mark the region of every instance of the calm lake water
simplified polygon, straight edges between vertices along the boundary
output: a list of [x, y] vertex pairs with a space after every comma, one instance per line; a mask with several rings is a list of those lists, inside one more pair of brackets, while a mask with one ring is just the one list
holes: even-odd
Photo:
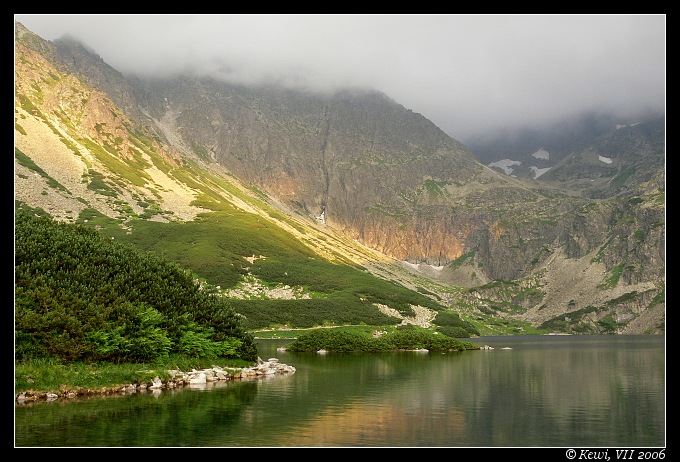
[[446, 353], [401, 352], [374, 354], [329, 354], [278, 352], [276, 348], [288, 344], [287, 340], [259, 340], [258, 346], [261, 358], [279, 357], [280, 362], [297, 367], [296, 373], [249, 381], [235, 381], [199, 388], [137, 393], [123, 396], [90, 398], [15, 406], [15, 447], [491, 447], [666, 447], [665, 336], [523, 336], [470, 338], [473, 343], [493, 346], [493, 350]]

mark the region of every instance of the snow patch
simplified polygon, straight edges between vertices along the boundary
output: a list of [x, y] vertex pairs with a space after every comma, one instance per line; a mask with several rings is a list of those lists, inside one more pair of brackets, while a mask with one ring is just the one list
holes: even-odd
[[429, 270], [442, 271], [444, 268], [444, 266], [434, 266], [426, 264], [417, 264], [411, 263], [407, 261], [402, 261], [403, 264], [411, 268], [416, 271], [421, 272], [422, 272], [424, 268], [431, 269]]
[[549, 170], [550, 170], [550, 167], [545, 168], [541, 168], [543, 169], [533, 166], [529, 168], [533, 171], [534, 171], [534, 179], [538, 178]]
[[610, 158], [602, 156], [598, 156], [599, 160], [605, 163], [610, 164], [611, 164], [613, 160]]
[[550, 156], [549, 152], [548, 152], [542, 148], [532, 154], [532, 156], [538, 159], [543, 159], [548, 160]]
[[505, 159], [494, 162], [487, 165], [491, 167], [496, 167], [500, 168], [504, 170], [505, 174], [509, 175], [515, 170], [511, 167], [514, 165], [521, 165], [521, 161], [514, 161], [510, 159]]
[[418, 270], [418, 267], [419, 265], [411, 263], [407, 261], [402, 261], [402, 263], [411, 268], [415, 270]]

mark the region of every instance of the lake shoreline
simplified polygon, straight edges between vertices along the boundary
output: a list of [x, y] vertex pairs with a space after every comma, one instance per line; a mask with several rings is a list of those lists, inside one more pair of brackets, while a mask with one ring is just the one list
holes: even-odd
[[141, 392], [168, 389], [179, 389], [189, 386], [200, 386], [210, 383], [249, 379], [267, 376], [292, 373], [296, 371], [295, 367], [280, 363], [277, 358], [269, 358], [266, 362], [259, 357], [257, 362], [253, 367], [241, 368], [231, 368], [227, 370], [217, 366], [209, 368], [185, 372], [178, 370], [169, 370], [171, 378], [163, 380], [158, 376], [149, 382], [111, 386], [94, 389], [83, 388], [74, 390], [64, 389], [57, 391], [46, 391], [38, 392], [29, 390], [19, 393], [15, 396], [15, 404], [20, 405], [39, 401], [52, 402], [65, 399], [71, 400], [77, 398], [113, 395], [117, 394], [124, 395]]

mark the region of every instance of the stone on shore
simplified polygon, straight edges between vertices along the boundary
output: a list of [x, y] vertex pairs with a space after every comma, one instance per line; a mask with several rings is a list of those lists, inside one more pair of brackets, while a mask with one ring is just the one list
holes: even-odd
[[17, 404], [25, 404], [36, 400], [54, 401], [60, 398], [73, 398], [77, 395], [90, 395], [119, 393], [123, 394], [149, 390], [157, 393], [161, 390], [182, 387], [186, 385], [205, 386], [207, 383], [225, 381], [236, 379], [249, 379], [261, 377], [271, 377], [275, 375], [287, 374], [296, 372], [295, 367], [279, 363], [278, 358], [269, 358], [266, 362], [259, 357], [255, 366], [246, 368], [232, 368], [228, 371], [218, 366], [200, 370], [183, 371], [179, 370], [170, 370], [171, 379], [163, 381], [158, 375], [150, 383], [130, 384], [113, 388], [107, 388], [99, 391], [95, 390], [63, 391], [58, 393], [48, 392], [35, 393], [27, 392], [18, 393], [15, 399]]

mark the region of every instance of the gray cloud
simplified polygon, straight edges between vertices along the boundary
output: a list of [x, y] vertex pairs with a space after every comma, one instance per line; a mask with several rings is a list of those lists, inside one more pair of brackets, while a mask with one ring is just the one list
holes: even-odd
[[376, 88], [406, 107], [427, 117], [452, 137], [464, 141], [492, 130], [547, 123], [584, 111], [609, 111], [625, 116], [635, 116], [644, 109], [665, 112], [666, 15], [15, 15], [15, 19], [43, 38], [52, 41], [68, 33], [90, 47], [109, 64], [123, 73], [147, 75], [191, 69], [239, 82], [275, 81], [319, 90], [348, 85]]

